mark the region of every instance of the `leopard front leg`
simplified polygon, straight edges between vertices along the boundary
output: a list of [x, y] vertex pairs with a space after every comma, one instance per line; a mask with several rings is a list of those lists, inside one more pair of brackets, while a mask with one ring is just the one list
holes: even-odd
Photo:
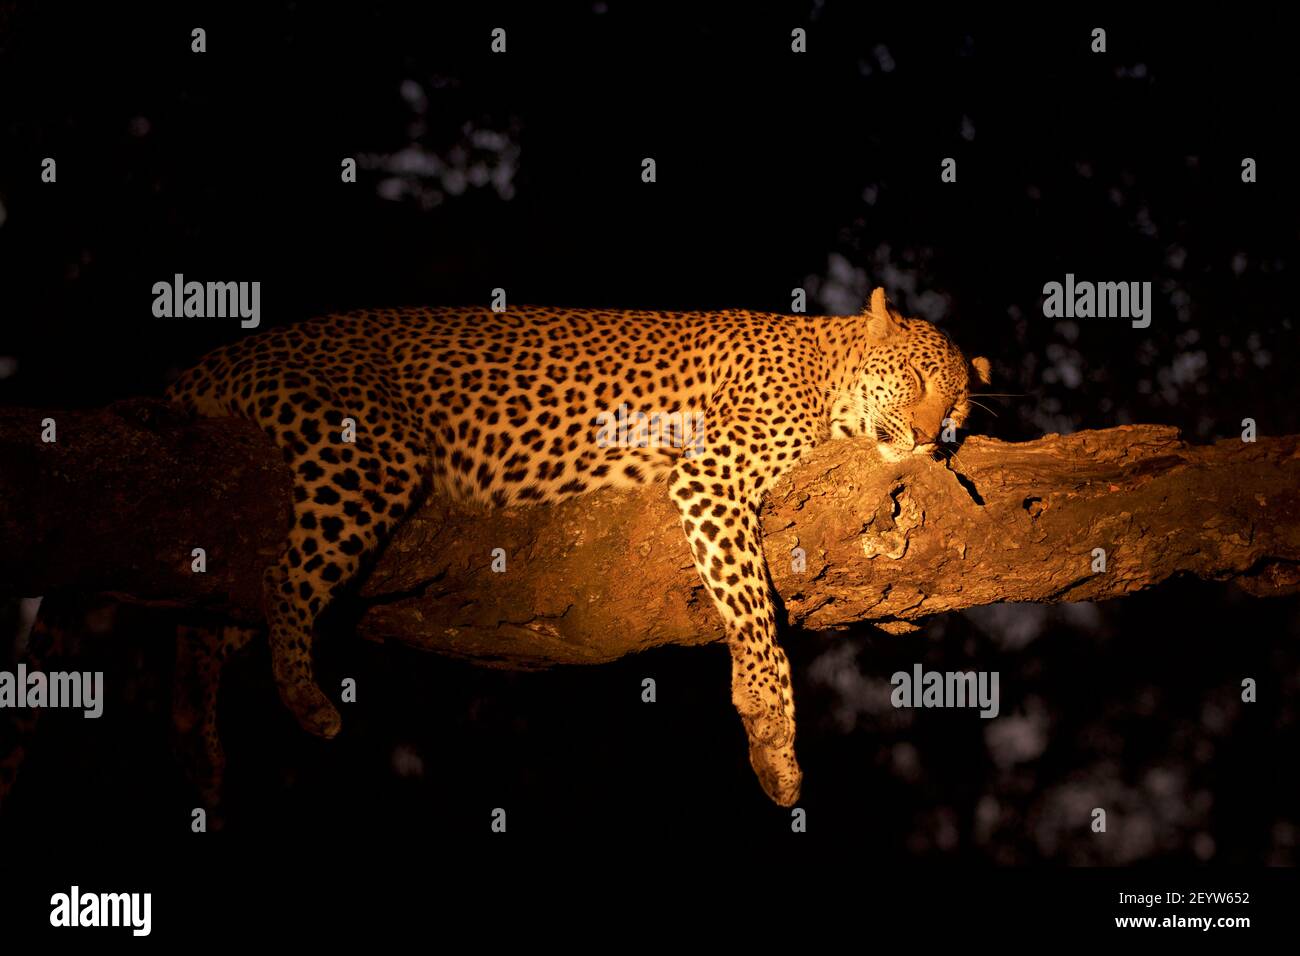
[[738, 473], [734, 463], [723, 460], [718, 449], [679, 463], [669, 478], [670, 495], [677, 507], [702, 580], [724, 622], [732, 661], [732, 698], [749, 738], [751, 763], [767, 795], [781, 806], [792, 806], [799, 798], [802, 776], [794, 751], [795, 715], [788, 660], [776, 641], [776, 618], [759, 530], [758, 510], [762, 483]]

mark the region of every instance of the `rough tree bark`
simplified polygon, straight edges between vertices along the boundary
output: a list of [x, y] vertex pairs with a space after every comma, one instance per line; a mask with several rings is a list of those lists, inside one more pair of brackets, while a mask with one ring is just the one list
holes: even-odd
[[[1013, 444], [976, 436], [965, 441], [953, 466], [920, 458], [884, 463], [868, 441], [837, 441], [819, 447], [771, 490], [764, 509], [765, 546], [774, 582], [792, 625], [833, 629], [866, 620], [895, 633], [930, 615], [1000, 601], [1096, 601], [1123, 596], [1181, 573], [1235, 582], [1259, 597], [1300, 590], [1300, 436], [1189, 446], [1169, 427], [1140, 424]], [[134, 400], [95, 411], [0, 410], [0, 581], [9, 593], [30, 595], [62, 590], [110, 592], [136, 602], [209, 609], [243, 621], [257, 621], [261, 569], [274, 557], [290, 517], [290, 476], [273, 445], [254, 425], [236, 420], [187, 421], [160, 401]], [[718, 623], [703, 595], [674, 509], [659, 486], [635, 492], [605, 491], [556, 505], [494, 511], [431, 499], [402, 527], [360, 589], [359, 634], [497, 666], [533, 668], [562, 663], [596, 663], [663, 644], [703, 644], [720, 638]], [[41, 442], [41, 421], [55, 419], [57, 443]], [[207, 572], [192, 572], [193, 548], [205, 549]], [[1105, 551], [1105, 572], [1094, 571], [1097, 548]], [[494, 550], [504, 556], [505, 571], [493, 571]]]

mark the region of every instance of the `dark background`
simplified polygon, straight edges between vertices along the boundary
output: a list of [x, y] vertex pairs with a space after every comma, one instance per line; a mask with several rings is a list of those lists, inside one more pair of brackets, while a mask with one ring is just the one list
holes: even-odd
[[[131, 10], [0, 3], [0, 402], [59, 408], [153, 393], [210, 347], [244, 334], [235, 320], [155, 320], [150, 286], [181, 271], [189, 279], [262, 281], [263, 327], [365, 305], [483, 303], [499, 285], [514, 304], [789, 311], [793, 287], [809, 289], [810, 311], [855, 312], [878, 283], [907, 311], [937, 320], [967, 352], [992, 358], [998, 397], [969, 427], [1009, 440], [1137, 421], [1175, 425], [1196, 442], [1236, 437], [1249, 416], [1265, 436], [1299, 429], [1294, 296], [1299, 206], [1291, 136], [1297, 66], [1289, 35], [1248, 17], [1149, 23], [1114, 13], [1084, 19], [882, 18], [875, 4], [643, 7], [614, 1], [530, 9], [264, 3], [245, 16], [220, 5]], [[1296, 863], [1299, 838], [1296, 716], [1300, 601], [1246, 599], [1227, 585], [1181, 579], [1107, 605], [993, 607], [940, 619], [915, 636], [790, 634], [810, 841], [873, 863], [949, 860], [1007, 863]], [[507, 808], [510, 832], [651, 848], [659, 838], [732, 836], [760, 846], [789, 839], [788, 813], [769, 804], [752, 777], [729, 695], [726, 649], [665, 649], [599, 668], [504, 674], [359, 642], [337, 627], [319, 642], [321, 682], [358, 677], [361, 695], [332, 744], [306, 738], [278, 706], [264, 648], [234, 664], [221, 710], [230, 765], [226, 833], [412, 848], [487, 840], [490, 809]], [[23, 777], [0, 816], [0, 839], [129, 839], [142, 847], [183, 845], [195, 799], [168, 748], [170, 619], [111, 608], [90, 614], [78, 667], [105, 670], [109, 699], [100, 721], [49, 713]], [[888, 675], [919, 660], [929, 668], [999, 670], [1003, 716], [891, 709]], [[1041, 288], [1070, 272], [1087, 280], [1153, 282], [1153, 325], [1044, 319]], [[1108, 808], [1109, 833], [1088, 831], [1093, 806]], [[1108, 29], [1108, 53], [1089, 53], [1091, 27]], [[492, 27], [507, 28], [508, 54], [488, 52]], [[358, 158], [359, 182], [340, 183], [340, 160]], [[1241, 678], [1259, 681], [1259, 703], [1240, 703]], [[808, 29], [808, 54], [789, 52], [793, 27]], [[58, 184], [39, 182], [43, 157], [58, 159]], [[207, 53], [190, 53], [191, 27], [207, 29]], [[658, 703], [640, 703], [644, 676], [658, 679]], [[1259, 183], [1240, 182], [1244, 156], [1258, 160]], [[958, 160], [958, 182], [940, 183], [942, 158]], [[645, 156], [657, 159], [658, 183], [640, 182]]]

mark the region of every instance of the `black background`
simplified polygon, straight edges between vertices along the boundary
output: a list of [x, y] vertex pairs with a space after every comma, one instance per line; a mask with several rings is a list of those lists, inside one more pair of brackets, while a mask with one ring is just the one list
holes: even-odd
[[[885, 17], [871, 4], [715, 6], [535, 4], [531, 7], [259, 4], [132, 8], [0, 3], [0, 402], [64, 408], [153, 393], [208, 348], [243, 334], [237, 322], [153, 319], [151, 284], [172, 277], [261, 281], [264, 326], [370, 305], [482, 303], [499, 285], [514, 304], [789, 311], [792, 288], [809, 288], [812, 312], [884, 285], [907, 311], [932, 313], [966, 350], [993, 359], [997, 398], [969, 427], [1009, 440], [1136, 421], [1178, 425], [1192, 441], [1236, 437], [1246, 416], [1266, 435], [1298, 430], [1293, 278], [1299, 225], [1293, 151], [1295, 59], [1289, 34], [1247, 15], [1143, 22], [1129, 14]], [[1299, 841], [1296, 701], [1300, 602], [1248, 600], [1227, 585], [1177, 580], [1145, 594], [1080, 612], [1013, 609], [952, 616], [913, 636], [791, 634], [810, 843], [879, 867], [919, 862], [1295, 864]], [[393, 848], [414, 857], [487, 840], [490, 809], [507, 807], [510, 831], [568, 846], [618, 845], [653, 857], [661, 839], [701, 849], [722, 838], [759, 850], [789, 841], [788, 813], [769, 804], [753, 780], [728, 696], [726, 651], [665, 649], [603, 667], [522, 675], [486, 671], [356, 642], [338, 626], [320, 640], [322, 681], [357, 676], [362, 692], [334, 743], [306, 739], [277, 705], [264, 649], [236, 662], [222, 702], [230, 779], [223, 841]], [[168, 750], [169, 619], [123, 611], [93, 615], [79, 666], [105, 669], [111, 698], [101, 721], [51, 714], [0, 822], [0, 842], [127, 840], [141, 852], [185, 850], [193, 795]], [[930, 668], [1000, 670], [1004, 716], [1019, 715], [1038, 753], [1003, 766], [977, 716], [921, 712], [905, 726], [865, 707], [855, 687], [921, 660]], [[340, 183], [339, 160], [416, 149], [445, 158], [476, 129], [503, 132], [519, 152], [507, 193], [362, 168], [357, 184]], [[1068, 273], [1100, 281], [1153, 281], [1153, 326], [1043, 319], [1041, 286]], [[1106, 838], [1068, 812], [1100, 804], [1115, 808]], [[383, 199], [385, 179], [442, 200]], [[1261, 702], [1243, 707], [1238, 683], [1257, 678]], [[793, 27], [809, 30], [808, 54], [789, 52]], [[58, 159], [58, 184], [39, 182], [43, 157]], [[488, 50], [494, 26], [508, 29], [507, 55]], [[397, 773], [397, 751], [418, 756], [421, 772]], [[659, 703], [640, 703], [644, 676], [658, 679]], [[1108, 29], [1108, 52], [1089, 52], [1092, 27]], [[207, 29], [207, 53], [190, 53], [191, 27]], [[1259, 182], [1241, 183], [1242, 157], [1258, 160]], [[958, 160], [957, 183], [939, 182], [943, 157]], [[658, 182], [640, 181], [643, 157], [656, 158]]]

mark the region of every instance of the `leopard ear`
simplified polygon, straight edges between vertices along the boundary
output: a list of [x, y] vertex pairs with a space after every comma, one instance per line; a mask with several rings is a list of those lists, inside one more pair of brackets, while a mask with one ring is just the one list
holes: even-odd
[[888, 302], [884, 287], [876, 287], [871, 294], [867, 312], [875, 314], [882, 315], [888, 314]]
[[872, 293], [869, 306], [866, 312], [868, 342], [878, 343], [902, 332], [899, 314], [889, 304], [883, 287], [876, 287]]
[[986, 357], [978, 356], [971, 360], [971, 365], [978, 380], [982, 383], [987, 385], [991, 383], [991, 363]]

